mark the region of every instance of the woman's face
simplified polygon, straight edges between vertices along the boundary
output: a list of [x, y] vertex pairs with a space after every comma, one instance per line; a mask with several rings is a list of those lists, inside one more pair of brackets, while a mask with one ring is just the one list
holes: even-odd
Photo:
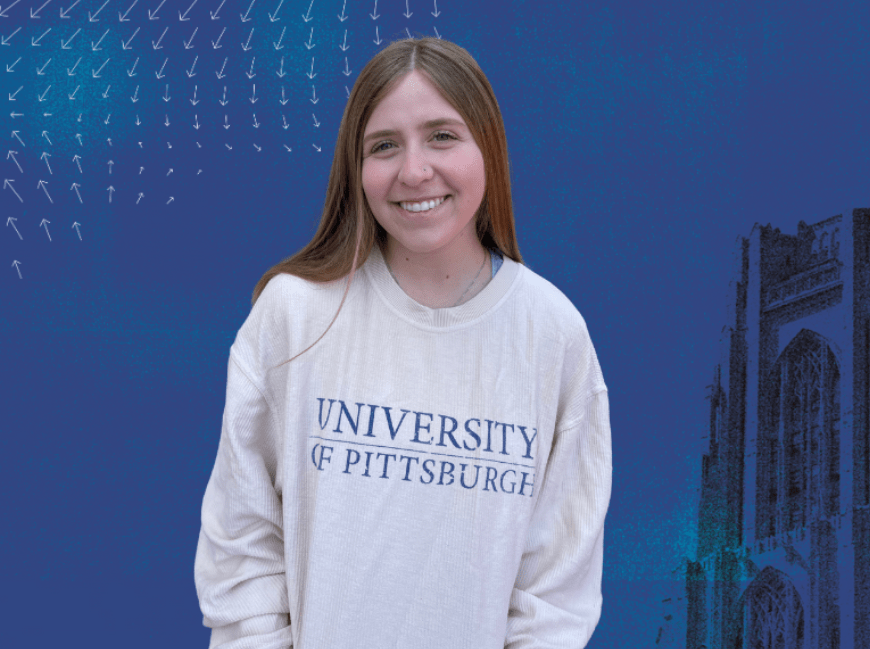
[[[423, 73], [414, 70], [403, 78], [398, 84], [375, 108], [365, 128], [363, 147], [362, 181], [365, 197], [377, 221], [389, 234], [389, 249], [396, 252], [409, 251], [418, 253], [469, 250], [479, 245], [474, 216], [484, 196], [485, 178], [483, 155], [462, 118]], [[427, 205], [407, 205], [431, 200], [440, 201], [446, 198], [441, 204], [431, 208]]]

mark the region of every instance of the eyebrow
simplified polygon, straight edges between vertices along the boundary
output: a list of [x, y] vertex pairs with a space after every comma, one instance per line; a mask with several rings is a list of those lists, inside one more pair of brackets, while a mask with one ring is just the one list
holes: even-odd
[[[444, 125], [455, 125], [465, 127], [466, 125], [462, 121], [452, 118], [438, 118], [425, 122], [420, 128], [420, 130], [432, 128]], [[364, 138], [364, 143], [371, 139], [395, 135], [397, 131], [388, 129], [371, 133]]]

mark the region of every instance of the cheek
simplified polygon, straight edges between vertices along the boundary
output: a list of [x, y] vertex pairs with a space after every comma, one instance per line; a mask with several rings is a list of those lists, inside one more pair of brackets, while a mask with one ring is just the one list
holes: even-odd
[[367, 197], [374, 199], [384, 198], [389, 188], [386, 175], [382, 170], [370, 165], [364, 165], [362, 171], [362, 182], [363, 190]]
[[460, 172], [458, 176], [462, 178], [468, 189], [482, 193], [485, 188], [485, 167], [482, 155], [478, 150], [463, 157], [463, 159], [457, 162], [456, 167]]
[[485, 166], [483, 157], [482, 153], [478, 151], [478, 156], [476, 162], [476, 177], [480, 185], [481, 192], [485, 189], [485, 183], [486, 179]]
[[370, 168], [364, 163], [361, 170], [361, 182], [364, 194], [368, 197], [371, 193], [371, 189], [372, 185]]

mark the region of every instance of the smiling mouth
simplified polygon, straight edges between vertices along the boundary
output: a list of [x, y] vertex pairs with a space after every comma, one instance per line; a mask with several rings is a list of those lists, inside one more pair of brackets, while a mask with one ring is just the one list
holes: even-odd
[[422, 209], [407, 209], [403, 207], [401, 202], [395, 202], [394, 205], [395, 205], [404, 212], [411, 214], [424, 214], [430, 212], [439, 207], [449, 199], [452, 195], [449, 194], [432, 201], [425, 201], [422, 203], [404, 202], [405, 205], [420, 205], [427, 206]]

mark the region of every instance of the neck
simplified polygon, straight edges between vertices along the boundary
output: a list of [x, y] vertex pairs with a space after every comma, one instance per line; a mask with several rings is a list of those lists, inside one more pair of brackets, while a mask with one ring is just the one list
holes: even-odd
[[448, 308], [462, 304], [471, 299], [484, 288], [491, 278], [491, 266], [489, 252], [475, 239], [476, 246], [471, 249], [451, 254], [419, 253], [391, 248], [388, 243], [384, 258], [393, 278], [403, 291], [417, 302], [431, 308]]

